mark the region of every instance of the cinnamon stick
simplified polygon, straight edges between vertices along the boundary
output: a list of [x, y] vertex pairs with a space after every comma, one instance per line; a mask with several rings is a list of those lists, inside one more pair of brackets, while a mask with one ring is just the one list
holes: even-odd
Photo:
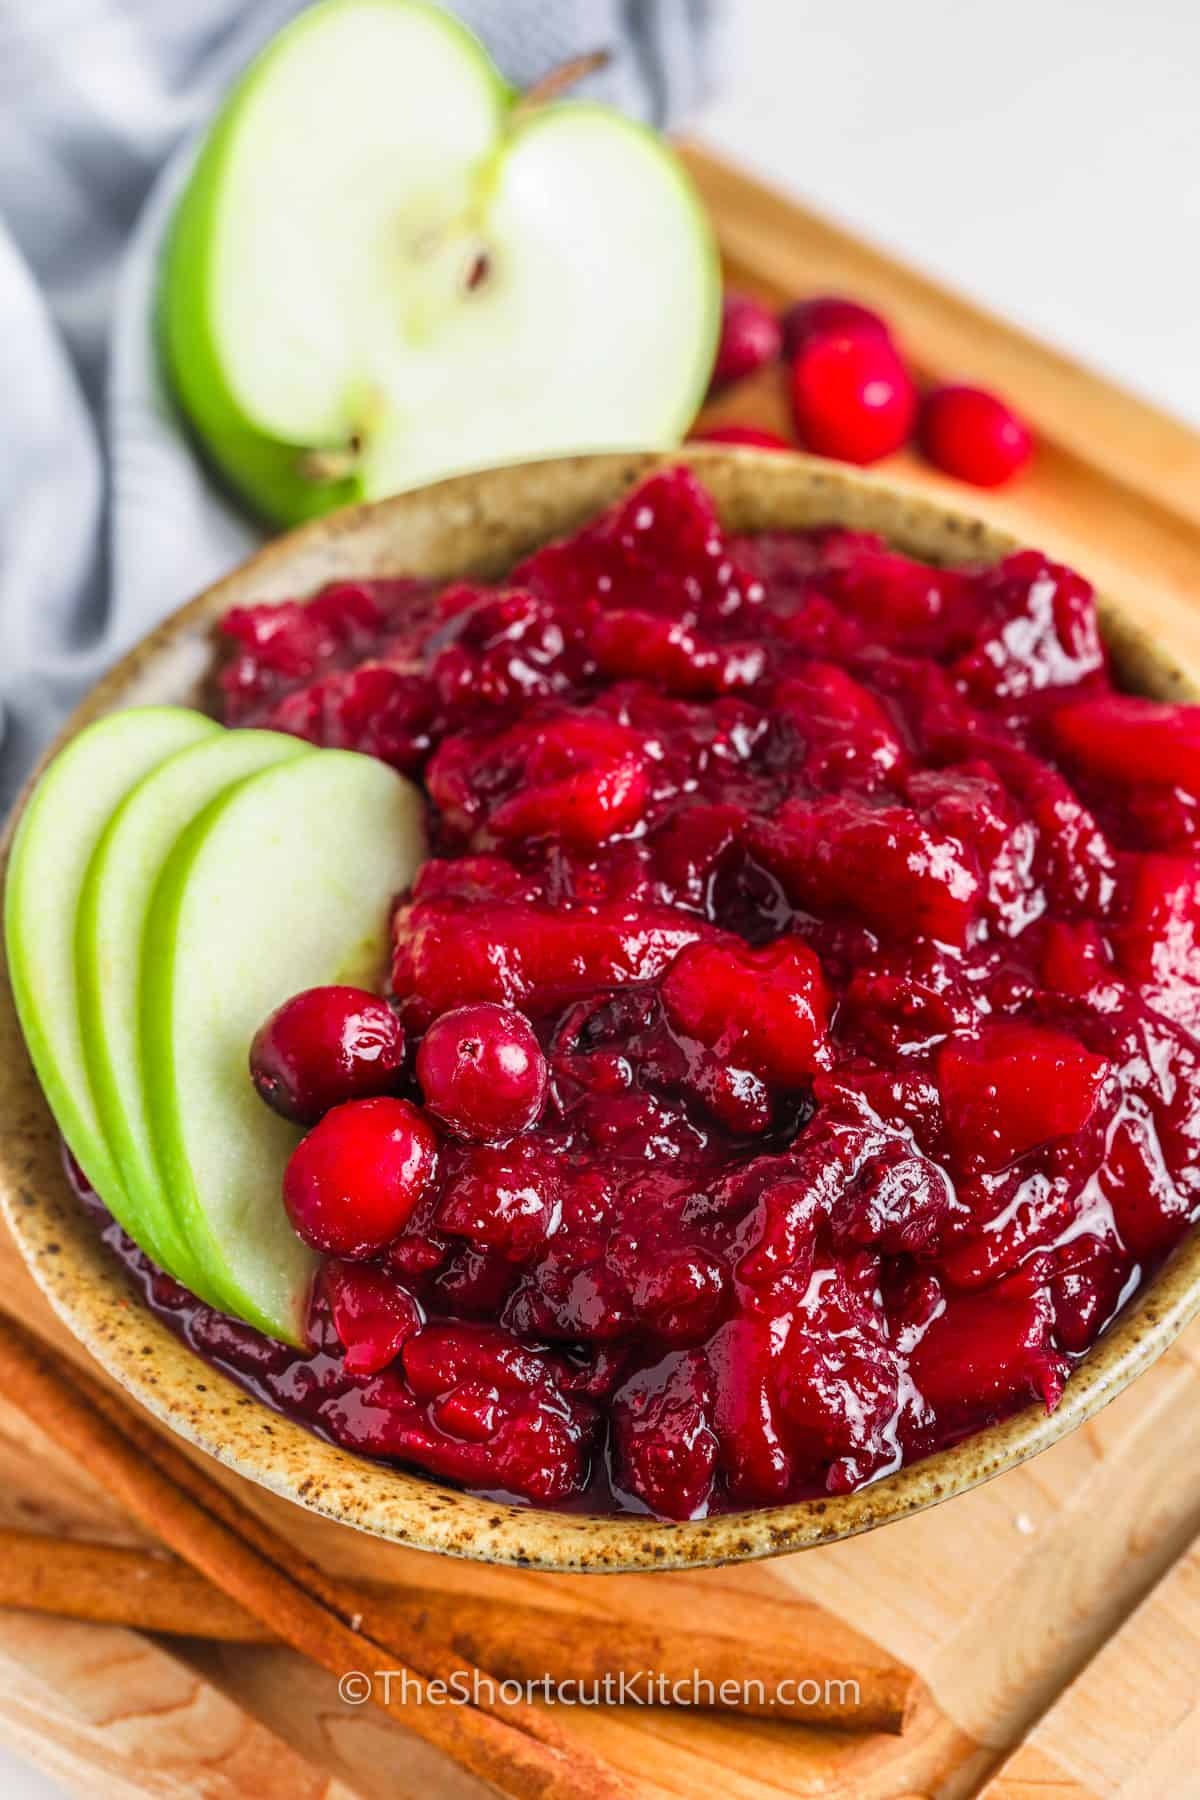
[[[840, 1624], [818, 1608], [809, 1613], [810, 1630], [803, 1645], [787, 1638], [787, 1625], [795, 1625], [795, 1611], [768, 1607], [777, 1639], [764, 1647], [746, 1638], [709, 1639], [708, 1677], [740, 1685], [752, 1678], [761, 1681], [767, 1716], [776, 1716], [769, 1702], [781, 1680], [807, 1681], [806, 1700], [812, 1698], [812, 1683], [821, 1685], [821, 1704], [803, 1712], [807, 1722], [850, 1728], [902, 1731], [919, 1698], [921, 1683], [913, 1670], [871, 1650], [857, 1634], [844, 1631], [842, 1644], [829, 1644]], [[208, 1495], [208, 1502], [260, 1545], [278, 1541], [276, 1533], [195, 1465], [174, 1442], [163, 1436], [141, 1412], [134, 1412], [120, 1396], [78, 1372], [93, 1406], [119, 1424], [145, 1457], [167, 1470], [184, 1490]], [[390, 1639], [395, 1624], [370, 1588], [336, 1577], [304, 1558], [305, 1581], [343, 1616], [359, 1617], [368, 1633]], [[673, 1667], [686, 1682], [697, 1669], [696, 1636], [690, 1631], [648, 1648], [647, 1668]], [[537, 1679], [556, 1664], [553, 1645], [563, 1641], [559, 1617], [552, 1614], [536, 1629], [531, 1619], [527, 1645], [533, 1656], [524, 1669]], [[456, 1666], [443, 1649], [430, 1653], [421, 1634], [406, 1641], [410, 1657], [429, 1679], [447, 1679]], [[611, 1620], [603, 1619], [598, 1642], [590, 1642], [585, 1632], [569, 1646], [585, 1673], [605, 1668], [605, 1640], [615, 1631]], [[877, 1719], [892, 1721], [875, 1726], [859, 1721], [859, 1701], [866, 1695]], [[446, 1644], [439, 1613], [437, 1636]], [[543, 1714], [534, 1712], [534, 1720], [543, 1729]], [[419, 1630], [428, 1629], [428, 1612]]]
[[[365, 1610], [386, 1623], [389, 1637], [437, 1635], [460, 1659], [481, 1665], [498, 1678], [524, 1682], [577, 1683], [589, 1697], [607, 1679], [617, 1694], [623, 1676], [635, 1696], [654, 1697], [647, 1671], [662, 1679], [659, 1695], [716, 1710], [865, 1731], [901, 1732], [921, 1688], [915, 1673], [883, 1655], [853, 1654], [818, 1640], [833, 1622], [819, 1612], [755, 1599], [755, 1626], [766, 1645], [714, 1632], [651, 1627], [636, 1619], [570, 1611], [410, 1585], [354, 1583]], [[160, 1553], [0, 1529], [0, 1605], [154, 1632], [252, 1644], [278, 1643], [276, 1634], [185, 1563]], [[788, 1683], [807, 1682], [803, 1695]], [[795, 1629], [798, 1609], [804, 1631]]]
[[[616, 1771], [569, 1740], [555, 1722], [526, 1702], [509, 1703], [499, 1697], [473, 1705], [436, 1704], [427, 1684], [462, 1666], [436, 1646], [412, 1643], [402, 1651], [395, 1641], [365, 1629], [351, 1585], [327, 1576], [104, 1389], [8, 1318], [0, 1318], [0, 1389], [7, 1399], [53, 1435], [132, 1515], [286, 1643], [337, 1676], [360, 1670], [370, 1677], [369, 1696], [389, 1716], [511, 1800], [628, 1800], [629, 1788]], [[411, 1652], [418, 1650], [421, 1669], [414, 1668]]]

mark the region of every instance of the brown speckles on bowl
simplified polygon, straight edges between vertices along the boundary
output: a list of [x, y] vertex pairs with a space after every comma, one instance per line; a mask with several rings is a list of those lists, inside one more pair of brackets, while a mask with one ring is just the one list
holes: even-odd
[[[157, 1418], [243, 1475], [322, 1515], [399, 1542], [452, 1554], [551, 1569], [608, 1571], [683, 1567], [780, 1554], [865, 1531], [952, 1496], [1033, 1455], [1088, 1420], [1157, 1357], [1200, 1309], [1200, 1241], [1195, 1234], [1075, 1372], [1054, 1415], [1034, 1407], [856, 1494], [685, 1524], [535, 1511], [469, 1497], [422, 1477], [370, 1464], [316, 1438], [210, 1374], [187, 1348], [133, 1302], [124, 1277], [73, 1200], [62, 1172], [57, 1136], [25, 1056], [5, 972], [0, 971], [0, 1064], [7, 1076], [0, 1112], [0, 1200], [22, 1253], [57, 1313], [104, 1367]], [[649, 455], [584, 457], [486, 472], [316, 522], [278, 541], [152, 633], [107, 677], [71, 720], [64, 738], [106, 711], [147, 702], [198, 702], [211, 662], [210, 628], [232, 605], [304, 593], [335, 577], [382, 573], [496, 574], [539, 542], [570, 529], [656, 467], [680, 458]], [[793, 455], [689, 450], [729, 524], [738, 530], [791, 529], [832, 522], [883, 533], [900, 547], [934, 562], [1005, 555], [1013, 541], [979, 520], [842, 469]], [[1100, 604], [1105, 634], [1130, 684], [1165, 697], [1196, 696], [1196, 679], [1156, 647], [1117, 602]]]

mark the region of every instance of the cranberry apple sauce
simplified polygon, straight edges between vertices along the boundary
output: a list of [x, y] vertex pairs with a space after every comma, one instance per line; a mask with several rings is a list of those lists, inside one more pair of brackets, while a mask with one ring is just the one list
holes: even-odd
[[352, 989], [320, 990], [264, 1022], [252, 1059], [260, 1092], [312, 1128], [290, 1164], [283, 1200], [296, 1229], [322, 1252], [307, 1356], [269, 1342], [152, 1276], [152, 1298], [205, 1354], [335, 1442], [487, 1493], [679, 1518], [854, 1489], [1035, 1400], [1054, 1408], [1072, 1366], [1200, 1214], [1200, 854], [1200, 709], [1130, 697], [1114, 687], [1087, 582], [1032, 550], [986, 568], [933, 569], [846, 529], [727, 537], [696, 477], [681, 468], [651, 478], [610, 514], [528, 558], [502, 585], [341, 582], [309, 602], [241, 608], [224, 621], [232, 652], [221, 677], [226, 719], [366, 752], [416, 777], [428, 797], [433, 853], [396, 909], [388, 1003]]

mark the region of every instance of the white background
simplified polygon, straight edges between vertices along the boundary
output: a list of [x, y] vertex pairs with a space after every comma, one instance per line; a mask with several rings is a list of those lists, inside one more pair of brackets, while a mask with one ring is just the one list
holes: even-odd
[[[734, 15], [725, 92], [696, 125], [700, 136], [763, 176], [1200, 424], [1200, 3], [1189, 0], [908, 0], [729, 0]], [[7, 1800], [48, 1800], [61, 1790], [0, 1749], [0, 1791]]]
[[1200, 424], [1200, 5], [1190, 0], [728, 0], [733, 17], [729, 86], [698, 127], [701, 136], [769, 180]]

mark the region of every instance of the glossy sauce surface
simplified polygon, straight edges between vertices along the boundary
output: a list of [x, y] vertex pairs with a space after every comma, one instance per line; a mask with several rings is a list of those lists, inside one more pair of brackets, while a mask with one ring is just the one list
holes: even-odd
[[213, 1314], [148, 1272], [152, 1301], [206, 1355], [336, 1442], [490, 1493], [683, 1517], [852, 1488], [1037, 1399], [1052, 1408], [1075, 1361], [1200, 1212], [1200, 948], [1197, 944], [1200, 710], [1131, 699], [1114, 691], [1086, 581], [1030, 550], [989, 569], [934, 570], [841, 529], [727, 540], [701, 487], [685, 470], [660, 475], [572, 540], [539, 551], [499, 586], [340, 583], [310, 603], [243, 609], [226, 620], [225, 717], [379, 755], [424, 782], [436, 851], [396, 910], [391, 988], [410, 1049], [396, 1092], [419, 1101], [411, 1060], [434, 1019], [465, 1002], [499, 1001], [528, 1015], [549, 1064], [549, 1096], [539, 1123], [503, 1144], [441, 1143], [437, 1179], [401, 1235], [372, 1262], [327, 1262], [313, 1307], [314, 1354], [303, 1358]]

